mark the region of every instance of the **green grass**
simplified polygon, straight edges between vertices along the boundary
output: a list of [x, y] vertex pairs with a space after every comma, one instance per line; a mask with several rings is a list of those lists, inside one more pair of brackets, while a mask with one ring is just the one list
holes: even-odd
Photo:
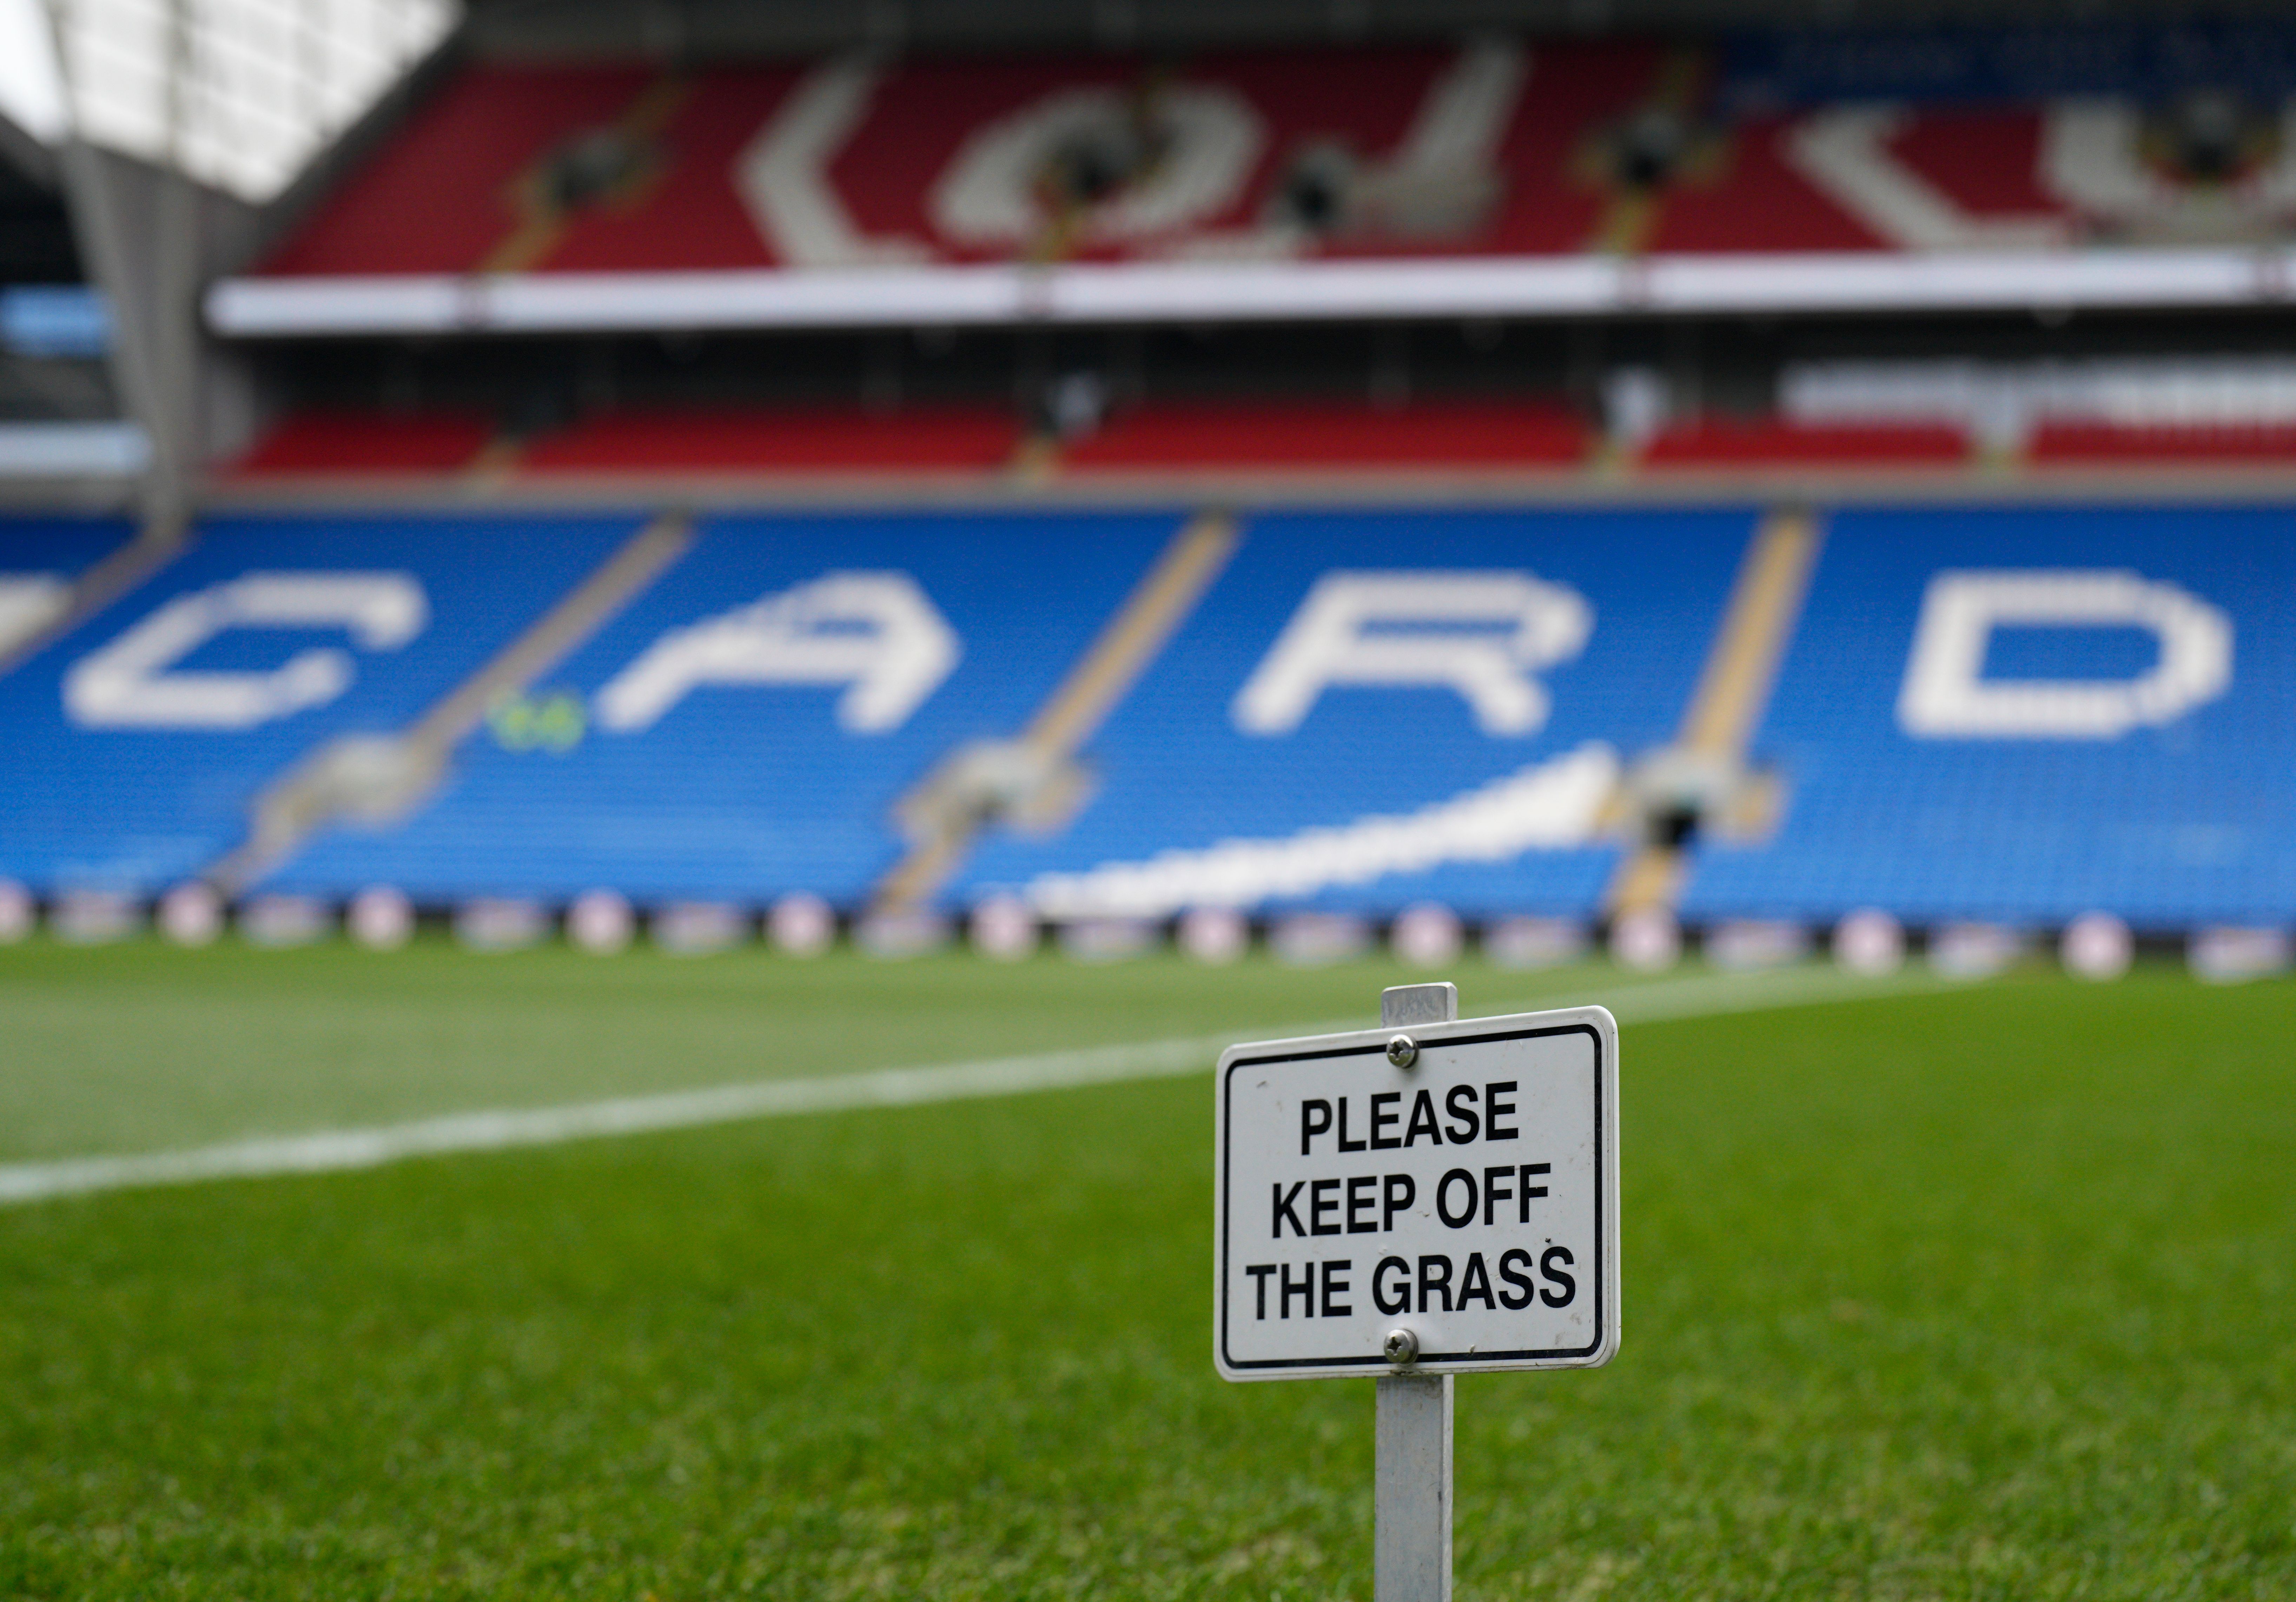
[[[111, 1194], [0, 1212], [0, 1597], [1369, 1597], [1370, 1392], [1361, 1381], [1226, 1386], [1211, 1374], [1209, 1309], [1210, 1078], [796, 1120], [299, 1179]], [[1939, 993], [1627, 1028], [1622, 1059], [1626, 1344], [1609, 1370], [1460, 1382], [1456, 1540], [1461, 1598], [2284, 1598], [2296, 1593], [2296, 986], [2210, 990], [2159, 973], [2101, 988], [2036, 976]], [[1384, 969], [1230, 969], [714, 960], [161, 949], [0, 953], [11, 1155], [135, 1145], [436, 1107], [1024, 1050], [1367, 1013]], [[1521, 982], [1466, 970], [1468, 1011], [1514, 999]]]
[[[841, 954], [808, 963], [749, 951], [685, 960], [642, 950], [603, 960], [559, 945], [480, 958], [438, 940], [384, 957], [340, 944], [279, 953], [232, 943], [189, 953], [148, 941], [85, 950], [41, 942], [0, 950], [0, 1037], [9, 1043], [9, 1072], [0, 1075], [0, 1162], [160, 1148], [488, 1107], [543, 1105], [611, 1096], [1234, 1031], [1237, 1038], [1349, 1020], [1374, 1023], [1379, 987], [1424, 977], [1382, 962], [1292, 972], [1261, 958], [1210, 971], [1170, 957], [1084, 971], [1049, 958], [1005, 965], [956, 954], [892, 965]], [[1514, 974], [1465, 965], [1470, 1009], [1504, 1009], [1586, 983], [1586, 974]], [[1634, 985], [1610, 971], [1592, 970], [1605, 993]]]

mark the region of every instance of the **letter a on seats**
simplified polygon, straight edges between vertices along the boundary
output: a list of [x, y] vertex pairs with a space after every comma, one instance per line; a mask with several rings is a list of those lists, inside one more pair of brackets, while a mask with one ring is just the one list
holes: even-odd
[[[1897, 710], [1904, 732], [1921, 738], [1974, 737], [2100, 740], [2118, 738], [2136, 727], [2165, 725], [2223, 694], [2230, 683], [2233, 628], [2223, 611], [2174, 585], [2123, 571], [1939, 571], [1928, 585]], [[2160, 654], [2154, 667], [2133, 679], [2012, 680], [1986, 678], [1982, 671], [1994, 629], [2001, 628], [2139, 628], [2153, 635]]]
[[926, 596], [905, 572], [834, 572], [743, 607], [665, 634], [599, 691], [594, 700], [601, 724], [608, 729], [632, 733], [649, 727], [693, 689], [702, 685], [782, 686], [848, 685], [836, 707], [840, 727], [855, 733], [886, 733], [899, 727], [955, 668], [961, 653], [958, 638]]
[[398, 650], [423, 630], [429, 619], [426, 594], [414, 576], [398, 572], [257, 571], [169, 601], [71, 668], [62, 685], [66, 713], [76, 724], [99, 727], [247, 729], [335, 700], [348, 689], [356, 674], [349, 653], [332, 647], [308, 647], [268, 671], [180, 671], [174, 665], [227, 630], [252, 628], [343, 629], [358, 646], [370, 651]]
[[1519, 571], [1330, 571], [1320, 578], [1241, 692], [1232, 710], [1236, 727], [1249, 734], [1280, 735], [1297, 728], [1326, 686], [1448, 687], [1466, 700], [1481, 731], [1492, 735], [1527, 735], [1543, 727], [1550, 711], [1550, 697], [1533, 672], [1578, 655], [1592, 631], [1593, 612], [1578, 593]]

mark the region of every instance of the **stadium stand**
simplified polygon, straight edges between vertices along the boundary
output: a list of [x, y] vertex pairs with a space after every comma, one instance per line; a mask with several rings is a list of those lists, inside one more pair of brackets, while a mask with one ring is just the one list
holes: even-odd
[[37, 514], [0, 513], [0, 570], [12, 578], [39, 577], [66, 582], [116, 550], [133, 535], [133, 524], [122, 516], [102, 514]]
[[1063, 449], [1061, 466], [1077, 472], [1207, 469], [1293, 470], [1570, 468], [1584, 464], [1593, 445], [1586, 423], [1560, 404], [1518, 400], [1425, 402], [1383, 408], [1366, 404], [1256, 398], [1199, 403], [1162, 402], [1119, 412], [1104, 427]]
[[1009, 465], [1021, 441], [1021, 424], [1012, 409], [990, 405], [912, 405], [891, 410], [830, 405], [773, 409], [622, 411], [597, 414], [529, 442], [517, 456], [520, 472], [535, 475], [787, 472], [848, 473], [877, 470], [985, 473]]
[[1509, 910], [1592, 912], [1618, 853], [1603, 831], [1620, 755], [1662, 740], [1691, 690], [1754, 519], [1745, 511], [1561, 512], [1457, 510], [1268, 512], [1250, 519], [1233, 564], [1089, 752], [1096, 790], [1068, 831], [1043, 842], [1006, 834], [984, 843], [962, 886], [964, 894], [1015, 887], [1049, 915], [1165, 916], [1198, 902], [1390, 913], [1413, 900], [1438, 900], [1479, 916]]
[[[388, 733], [463, 682], [627, 537], [636, 520], [610, 516], [392, 515], [242, 515], [205, 519], [185, 552], [143, 586], [0, 678], [0, 719], [14, 757], [0, 829], [0, 869], [48, 893], [84, 889], [148, 894], [211, 867], [246, 835], [264, 785], [336, 736]], [[62, 530], [48, 549], [62, 554], [76, 530]]]
[[1746, 419], [1710, 416], [1669, 427], [1654, 436], [1638, 456], [1639, 465], [1656, 469], [1801, 468], [1956, 468], [1967, 465], [1972, 453], [1967, 435], [1957, 430], [1943, 426], [1800, 423], [1774, 415]]
[[1809, 364], [1788, 367], [1779, 381], [1780, 421], [1790, 428], [1965, 434], [1974, 449], [2043, 466], [2113, 467], [2185, 464], [2269, 465], [2287, 463], [2296, 441], [2296, 366], [2277, 355], [1984, 364], [1962, 361], [1888, 364]]
[[922, 772], [962, 744], [1016, 734], [1141, 577], [1181, 522], [1177, 513], [917, 513], [730, 514], [704, 520], [689, 553], [530, 693], [529, 699], [564, 694], [578, 711], [574, 743], [559, 750], [495, 723], [458, 753], [458, 769], [425, 811], [388, 833], [348, 829], [324, 837], [278, 877], [282, 889], [338, 895], [386, 882], [432, 904], [475, 892], [562, 900], [590, 888], [613, 888], [642, 902], [684, 899], [762, 901], [787, 890], [812, 891], [849, 908], [862, 903], [903, 850], [893, 808]]
[[1863, 905], [1886, 908], [1915, 924], [1966, 918], [2050, 926], [2102, 908], [2144, 929], [2282, 920], [2296, 894], [2296, 792], [2282, 754], [2296, 689], [2295, 578], [2284, 507], [2080, 505], [2046, 508], [1847, 509], [1835, 513], [1805, 613], [1757, 744], [1791, 785], [1781, 826], [1760, 846], [1717, 843], [1703, 851], [1682, 910], [1692, 922], [1753, 916], [1824, 924]]
[[[1624, 805], [1636, 762], [1668, 745], [1719, 636], [1757, 522], [1751, 509], [1433, 509], [1259, 511], [1210, 541], [1180, 512], [722, 513], [491, 702], [439, 775], [381, 806], [340, 805], [261, 882], [269, 890], [339, 899], [387, 883], [432, 906], [481, 893], [560, 903], [595, 888], [639, 901], [765, 901], [795, 890], [862, 908], [955, 816], [958, 852], [922, 889], [947, 905], [1016, 894], [1050, 919], [1166, 918], [1201, 904], [1384, 916], [1431, 901], [1483, 921], [1523, 913], [1593, 917], [1636, 825]], [[2054, 924], [2101, 907], [2144, 929], [2269, 920], [2296, 895], [2296, 793], [2276, 758], [2296, 685], [2282, 508], [2099, 506], [1836, 509], [1752, 757], [1781, 791], [1772, 833], [1752, 842], [1693, 817], [1686, 920], [1827, 923], [1866, 905], [1912, 920]], [[621, 558], [643, 519], [493, 513], [210, 517], [184, 554], [130, 595], [0, 679], [0, 725], [20, 759], [0, 821], [0, 870], [48, 894], [94, 889], [152, 895], [239, 850], [283, 780], [356, 772], [325, 760], [365, 740], [403, 738]], [[126, 535], [117, 522], [20, 519], [0, 527], [14, 570], [67, 574]], [[1168, 630], [1121, 669], [1092, 666], [1193, 538], [1203, 557]], [[1082, 712], [1077, 686], [1114, 673], [1137, 680]], [[1070, 744], [1030, 743], [1067, 718]]]
[[[1500, 36], [1159, 48], [937, 49], [586, 61], [472, 51], [442, 61], [204, 303], [262, 428], [199, 493], [288, 513], [215, 513], [125, 596], [54, 610], [126, 522], [0, 526], [0, 645], [78, 620], [0, 676], [0, 725], [31, 773], [0, 809], [0, 869], [39, 891], [157, 893], [183, 878], [332, 900], [388, 884], [431, 908], [480, 896], [555, 906], [594, 890], [657, 910], [817, 894], [846, 915], [1024, 908], [1054, 922], [1162, 921], [1203, 908], [1384, 920], [1414, 905], [1559, 928], [1669, 908], [1764, 950], [1866, 905], [1920, 923], [2057, 924], [2095, 908], [2150, 930], [2287, 916], [2285, 788], [2268, 768], [2283, 632], [2277, 502], [2296, 459], [2296, 356], [2281, 322], [2296, 219], [2296, 28], [2194, 21], [2079, 29], [1761, 32], [1675, 39]], [[179, 524], [156, 515], [135, 550], [158, 564]]]
[[2046, 422], [2035, 430], [2029, 447], [2029, 459], [2037, 465], [2126, 467], [2133, 463], [2149, 465], [2296, 465], [2296, 426], [2261, 423], [2249, 426], [2165, 425], [2127, 427], [2107, 423]]
[[230, 470], [231, 476], [244, 479], [309, 476], [435, 475], [469, 469], [496, 435], [496, 425], [486, 417], [439, 410], [414, 414], [302, 412], [280, 420]]
[[40, 633], [59, 622], [72, 604], [74, 581], [127, 544], [133, 533], [132, 524], [116, 516], [0, 516], [0, 664], [4, 664]]
[[[2070, 43], [1940, 32], [1876, 51], [1863, 35], [1754, 36], [1666, 48], [1632, 40], [1522, 40], [1491, 35], [1455, 48], [1396, 46], [1194, 53], [1181, 66], [1139, 57], [835, 57], [800, 66], [468, 66], [257, 269], [219, 285], [210, 310], [226, 333], [269, 334], [944, 322], [1524, 312], [1992, 305], [2271, 301], [2286, 268], [2267, 241], [2289, 222], [2292, 155], [2272, 140], [2286, 29], [2190, 25], [2171, 37], [2137, 30]], [[1269, 263], [1350, 264], [1339, 277], [1267, 274]], [[1426, 270], [1441, 260], [1509, 264], [1505, 275]], [[1063, 279], [1059, 264], [1124, 265], [1128, 272]], [[1019, 277], [967, 270], [1017, 262]], [[1654, 271], [1610, 270], [1646, 256]]]

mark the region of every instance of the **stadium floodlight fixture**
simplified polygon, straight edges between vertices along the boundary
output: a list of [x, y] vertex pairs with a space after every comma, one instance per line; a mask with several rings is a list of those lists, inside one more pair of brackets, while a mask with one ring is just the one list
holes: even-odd
[[361, 117], [447, 37], [460, 18], [459, 0], [0, 0], [0, 110], [35, 136], [53, 144], [74, 134], [94, 145], [168, 168], [256, 205], [275, 198], [330, 143]]

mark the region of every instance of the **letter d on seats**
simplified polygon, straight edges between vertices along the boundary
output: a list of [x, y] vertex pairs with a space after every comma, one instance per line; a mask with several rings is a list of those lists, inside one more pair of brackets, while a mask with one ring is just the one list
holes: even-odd
[[[1928, 584], [1897, 710], [1903, 731], [1919, 738], [1967, 737], [2108, 740], [2140, 727], [2165, 725], [2223, 694], [2230, 683], [2233, 629], [2226, 612], [2175, 585], [2122, 571], [1939, 571]], [[2047, 680], [1988, 679], [1982, 672], [1994, 630], [2002, 628], [2139, 628], [2157, 640], [2160, 659], [2148, 671], [2129, 679]]]

